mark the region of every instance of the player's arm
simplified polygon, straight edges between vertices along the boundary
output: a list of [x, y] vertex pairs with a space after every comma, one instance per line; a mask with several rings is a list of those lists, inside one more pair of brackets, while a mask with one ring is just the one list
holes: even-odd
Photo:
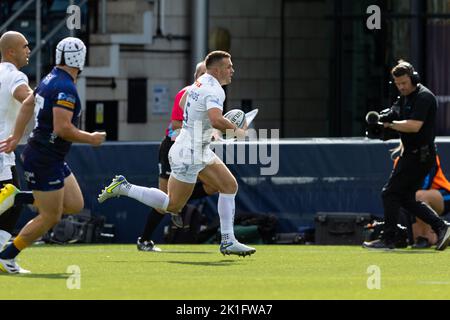
[[55, 106], [53, 108], [53, 121], [54, 133], [61, 138], [68, 141], [74, 142], [85, 143], [90, 144], [96, 146], [100, 145], [105, 139], [106, 135], [104, 132], [96, 132], [90, 133], [79, 129], [73, 125], [71, 121], [73, 116], [73, 111], [69, 110]]
[[32, 89], [26, 84], [22, 84], [15, 89], [13, 95], [14, 98], [21, 103], [23, 103], [26, 98], [31, 94], [33, 93]]
[[245, 130], [243, 129], [238, 128], [237, 126], [232, 123], [222, 115], [222, 110], [219, 108], [211, 108], [209, 109], [208, 110], [208, 116], [210, 120], [211, 124], [214, 128], [219, 130], [224, 133], [228, 130], [234, 130], [234, 135], [237, 137], [245, 137]]
[[24, 100], [16, 120], [13, 136], [19, 139], [20, 140], [23, 135], [24, 132], [27, 125], [33, 116], [34, 112], [35, 104], [35, 98], [34, 94], [29, 94]]
[[35, 98], [33, 94], [30, 94], [23, 102], [17, 117], [14, 129], [13, 134], [5, 140], [0, 142], [0, 152], [4, 152], [9, 153], [15, 150], [23, 135], [27, 125], [33, 116], [35, 103]]
[[172, 125], [172, 129], [174, 130], [181, 129], [182, 127], [182, 121], [177, 120], [173, 120], [171, 121]]
[[188, 90], [186, 90], [183, 94], [179, 102], [179, 107], [182, 109], [180, 110], [184, 110], [184, 108], [186, 101], [188, 93]]
[[172, 107], [171, 120], [172, 129], [175, 130], [181, 129], [183, 120], [184, 104], [186, 103], [187, 91], [186, 89], [182, 89], [181, 91], [177, 93], [174, 103]]
[[180, 93], [178, 93], [175, 99], [172, 109], [171, 119], [172, 129], [175, 130], [181, 129], [183, 120], [183, 114], [184, 108], [183, 110], [184, 102], [182, 105], [181, 101], [184, 96], [185, 98], [186, 91], [185, 90], [181, 97], [180, 98]]

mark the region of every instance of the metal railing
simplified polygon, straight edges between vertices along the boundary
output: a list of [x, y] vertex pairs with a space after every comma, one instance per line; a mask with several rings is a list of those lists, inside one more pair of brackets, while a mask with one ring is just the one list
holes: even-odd
[[[35, 48], [31, 51], [30, 56], [31, 57], [43, 47], [48, 41], [50, 39], [59, 31], [63, 28], [66, 23], [66, 19], [64, 19], [60, 21], [56, 27], [52, 29], [52, 31], [47, 34], [40, 42], [40, 44], [37, 40], [37, 44]], [[77, 5], [79, 6], [83, 6], [87, 1], [88, 0], [83, 0]], [[70, 36], [73, 36], [72, 32]], [[41, 1], [39, 0], [33, 0], [36, 1]]]
[[[59, 31], [66, 25], [66, 18], [63, 18], [42, 40], [41, 24], [42, 26], [41, 7], [41, 0], [29, 0], [7, 20], [4, 24], [0, 26], [0, 33], [3, 33], [8, 27], [12, 23], [34, 2], [36, 3], [36, 29], [36, 45], [33, 49], [30, 54], [30, 58], [36, 55], [36, 81], [39, 82], [41, 75], [42, 64], [41, 51], [42, 47]], [[83, 0], [77, 5], [81, 7], [86, 4], [87, 0]], [[74, 0], [70, 0], [70, 5], [74, 4]], [[74, 36], [73, 30], [71, 30], [70, 35]]]
[[0, 33], [3, 33], [10, 24], [22, 13], [36, 0], [28, 0], [24, 5], [7, 20], [4, 24], [0, 26]]

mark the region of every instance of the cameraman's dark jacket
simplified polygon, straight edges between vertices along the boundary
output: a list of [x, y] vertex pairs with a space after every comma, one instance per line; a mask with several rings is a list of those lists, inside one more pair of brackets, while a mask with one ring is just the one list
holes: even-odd
[[408, 133], [400, 132], [400, 137], [406, 153], [416, 153], [426, 149], [433, 153], [434, 151], [435, 129], [435, 121], [437, 109], [437, 100], [430, 90], [418, 83], [417, 89], [414, 92], [407, 96], [401, 96], [394, 104], [391, 110], [396, 111], [398, 110], [398, 119], [394, 120], [412, 120], [423, 121], [423, 125], [418, 133]]
[[430, 90], [418, 83], [417, 89], [408, 96], [400, 96], [390, 109], [386, 109], [380, 112], [379, 118], [379, 122], [384, 123], [388, 123], [401, 120], [415, 120], [424, 122], [418, 133], [405, 133], [386, 128], [381, 123], [373, 123], [368, 125], [367, 136], [372, 139], [390, 140], [400, 137], [407, 153], [429, 152], [433, 153], [434, 149], [435, 129], [434, 123], [437, 109], [437, 100]]

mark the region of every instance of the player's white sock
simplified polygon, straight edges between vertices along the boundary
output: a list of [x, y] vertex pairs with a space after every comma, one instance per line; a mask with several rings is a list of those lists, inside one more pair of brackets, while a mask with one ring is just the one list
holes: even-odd
[[233, 227], [234, 225], [235, 203], [235, 194], [226, 194], [220, 193], [218, 201], [218, 211], [220, 219], [220, 225], [222, 238], [222, 242], [227, 242], [235, 240]]
[[158, 209], [166, 210], [168, 206], [169, 202], [169, 198], [167, 194], [160, 190], [155, 188], [149, 188], [135, 185], [129, 184], [121, 188], [121, 192], [125, 192], [127, 196], [132, 198], [153, 208]]
[[11, 234], [6, 231], [2, 230], [0, 230], [0, 251], [1, 251], [5, 244], [9, 241], [12, 236]]

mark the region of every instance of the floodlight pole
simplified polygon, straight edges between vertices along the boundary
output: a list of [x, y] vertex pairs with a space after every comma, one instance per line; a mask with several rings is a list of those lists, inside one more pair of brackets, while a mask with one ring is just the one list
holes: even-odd
[[192, 17], [193, 25], [191, 45], [191, 64], [189, 69], [190, 73], [189, 82], [191, 80], [195, 71], [196, 64], [204, 59], [207, 53], [208, 49], [208, 18], [209, 14], [208, 9], [208, 0], [192, 0]]

